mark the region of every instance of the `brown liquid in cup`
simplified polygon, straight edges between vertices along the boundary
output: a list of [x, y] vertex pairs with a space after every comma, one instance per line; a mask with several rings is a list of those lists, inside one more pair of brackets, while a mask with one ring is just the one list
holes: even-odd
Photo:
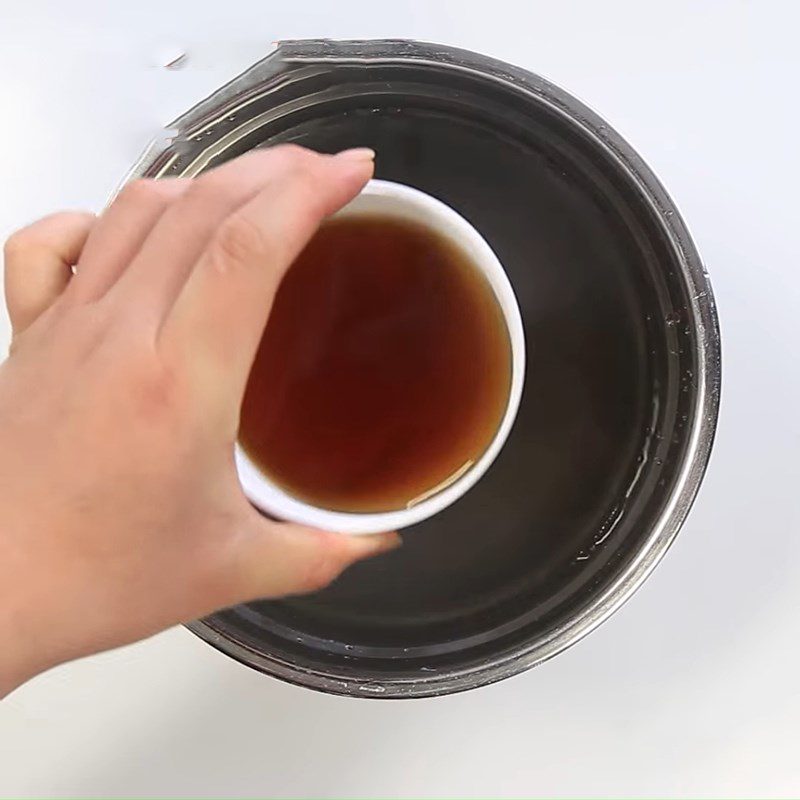
[[352, 512], [399, 510], [425, 498], [461, 475], [481, 456], [494, 437], [506, 409], [511, 381], [511, 349], [504, 318], [489, 283], [465, 255], [443, 238], [418, 225], [377, 215], [340, 218], [324, 224], [290, 269], [281, 284], [251, 372], [242, 408], [239, 440], [249, 457], [269, 479], [297, 498], [322, 508]]

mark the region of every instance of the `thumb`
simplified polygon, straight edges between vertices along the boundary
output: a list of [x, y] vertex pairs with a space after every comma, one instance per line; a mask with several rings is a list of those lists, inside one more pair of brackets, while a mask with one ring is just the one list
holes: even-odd
[[61, 212], [44, 218], [14, 233], [7, 241], [4, 248], [6, 301], [14, 334], [19, 334], [56, 300], [70, 280], [72, 266], [76, 264], [96, 218], [93, 214], [77, 212]]
[[232, 589], [237, 596], [230, 602], [237, 603], [263, 598], [273, 598], [288, 595], [308, 593], [324, 588], [353, 563], [393, 550], [403, 543], [397, 532], [355, 536], [324, 531], [313, 528], [259, 518], [254, 530], [249, 531], [240, 541], [235, 561]]

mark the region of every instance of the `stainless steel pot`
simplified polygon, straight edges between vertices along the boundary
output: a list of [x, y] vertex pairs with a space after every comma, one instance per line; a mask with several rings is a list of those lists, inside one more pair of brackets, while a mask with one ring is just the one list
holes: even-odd
[[149, 149], [128, 176], [192, 175], [256, 146], [291, 140], [329, 151], [366, 144], [377, 149], [377, 176], [413, 184], [453, 205], [483, 233], [506, 266], [520, 300], [531, 357], [523, 403], [513, 435], [488, 476], [455, 506], [409, 532], [403, 550], [350, 571], [330, 589], [309, 598], [247, 604], [190, 624], [190, 629], [221, 651], [265, 673], [318, 690], [352, 696], [394, 698], [436, 695], [469, 689], [513, 675], [560, 652], [598, 626], [634, 592], [664, 554], [685, 519], [706, 468], [717, 418], [720, 387], [720, 339], [709, 278], [680, 216], [654, 174], [610, 126], [574, 98], [538, 76], [484, 56], [452, 48], [404, 41], [340, 42], [284, 42], [272, 54], [181, 117]]

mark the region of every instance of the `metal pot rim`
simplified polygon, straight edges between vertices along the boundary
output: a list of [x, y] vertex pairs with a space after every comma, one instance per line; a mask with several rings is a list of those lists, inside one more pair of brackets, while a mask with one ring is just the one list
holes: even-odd
[[637, 590], [669, 548], [693, 503], [708, 463], [718, 416], [721, 385], [721, 348], [717, 314], [708, 275], [683, 219], [657, 177], [628, 143], [606, 121], [580, 101], [543, 78], [500, 61], [454, 47], [400, 40], [331, 42], [324, 40], [284, 41], [264, 59], [174, 121], [162, 135], [154, 140], [126, 177], [125, 181], [154, 172], [172, 145], [173, 138], [208, 127], [233, 100], [245, 96], [286, 62], [400, 62], [442, 66], [476, 73], [503, 82], [565, 116], [607, 153], [655, 213], [679, 266], [689, 296], [690, 324], [694, 327], [698, 372], [694, 420], [687, 450], [665, 509], [632, 561], [610, 585], [580, 614], [552, 631], [550, 636], [514, 653], [496, 657], [465, 670], [443, 674], [426, 673], [414, 678], [385, 679], [378, 683], [304, 669], [273, 656], [257, 652], [216, 629], [209, 621], [197, 620], [186, 626], [200, 638], [238, 661], [286, 681], [330, 693], [375, 698], [405, 698], [433, 696], [457, 692], [502, 680], [539, 664], [579, 641], [604, 621]]

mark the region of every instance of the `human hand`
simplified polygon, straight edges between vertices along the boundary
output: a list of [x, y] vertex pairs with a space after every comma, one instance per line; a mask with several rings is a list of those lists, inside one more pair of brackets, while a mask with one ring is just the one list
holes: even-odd
[[274, 294], [285, 271], [324, 218], [354, 197], [373, 173], [372, 153], [361, 150], [326, 157], [290, 145], [250, 153], [192, 180], [137, 181], [126, 187], [99, 219], [87, 214], [57, 214], [14, 234], [6, 243], [6, 296], [14, 333], [10, 357], [0, 368], [0, 630], [0, 696], [35, 673], [72, 658], [137, 640], [165, 628], [243, 601], [309, 591], [325, 586], [350, 564], [399, 545], [397, 534], [349, 537], [267, 520], [254, 510], [241, 492], [233, 458], [241, 399]]

